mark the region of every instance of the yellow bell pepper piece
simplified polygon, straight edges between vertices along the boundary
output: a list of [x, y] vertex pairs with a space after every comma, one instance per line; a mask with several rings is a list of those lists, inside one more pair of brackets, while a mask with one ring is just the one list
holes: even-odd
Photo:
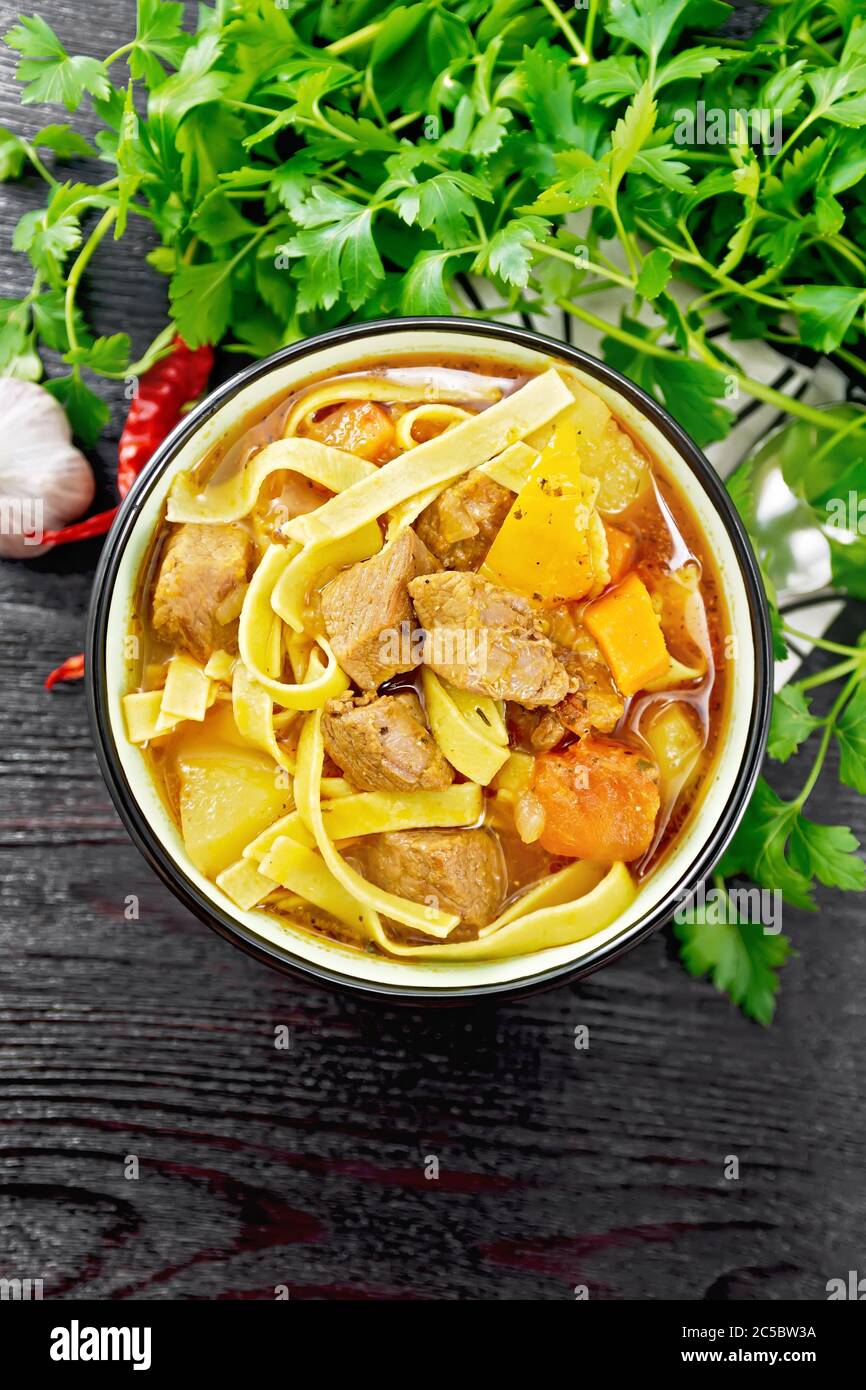
[[487, 579], [545, 603], [583, 598], [592, 590], [595, 579], [592, 545], [590, 539], [591, 498], [597, 488], [587, 489], [581, 477], [578, 433], [570, 412], [558, 421], [553, 435], [530, 472], [489, 551], [480, 573]]

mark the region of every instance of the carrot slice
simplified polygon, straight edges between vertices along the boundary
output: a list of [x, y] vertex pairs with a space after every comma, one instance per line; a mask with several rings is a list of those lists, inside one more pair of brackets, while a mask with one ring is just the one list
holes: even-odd
[[394, 429], [388, 412], [374, 402], [360, 401], [339, 405], [319, 420], [307, 424], [304, 431], [307, 437], [332, 447], [342, 449], [372, 462], [380, 462], [390, 457], [394, 439]]
[[650, 681], [664, 674], [669, 668], [669, 657], [661, 627], [649, 593], [638, 575], [631, 571], [619, 584], [587, 607], [584, 614], [585, 626], [597, 643], [610, 667], [620, 691], [627, 696], [633, 695]]
[[613, 740], [589, 736], [561, 752], [537, 756], [532, 787], [544, 810], [544, 828], [539, 841], [550, 854], [585, 859], [602, 863], [629, 862], [642, 856], [651, 845], [660, 804], [657, 768], [643, 752]]

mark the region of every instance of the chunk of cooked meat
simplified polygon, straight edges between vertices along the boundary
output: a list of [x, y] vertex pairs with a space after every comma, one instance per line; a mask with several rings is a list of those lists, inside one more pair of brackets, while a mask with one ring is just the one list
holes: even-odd
[[564, 727], [553, 711], [549, 709], [527, 709], [510, 701], [506, 708], [506, 720], [511, 746], [517, 748], [532, 752], [548, 751], [561, 741], [565, 732]]
[[518, 743], [537, 752], [546, 752], [557, 746], [567, 731], [583, 737], [592, 731], [609, 734], [615, 727], [624, 712], [624, 701], [615, 688], [610, 672], [603, 662], [578, 651], [559, 649], [557, 654], [577, 687], [558, 704], [543, 710], [526, 710], [512, 704], [507, 711], [509, 726]]
[[530, 745], [535, 752], [545, 752], [555, 747], [562, 739], [566, 731], [565, 727], [558, 715], [557, 711], [563, 706], [561, 704], [553, 709], [548, 709], [536, 712], [539, 716], [535, 727], [532, 731], [530, 737]]
[[305, 436], [330, 446], [347, 451], [373, 462], [381, 462], [392, 456], [395, 431], [389, 413], [376, 402], [359, 401], [341, 404], [317, 420], [306, 424], [304, 428]]
[[571, 690], [570, 678], [548, 638], [541, 632], [530, 604], [523, 598], [470, 572], [449, 571], [413, 579], [408, 588], [424, 631], [423, 662], [457, 688], [515, 702], [530, 708], [559, 703]]
[[416, 524], [418, 535], [446, 569], [476, 570], [482, 562], [514, 501], [513, 493], [481, 472], [473, 471], [443, 491], [421, 514]]
[[483, 829], [426, 829], [390, 832], [369, 837], [365, 850], [364, 864], [367, 877], [377, 885], [400, 896], [460, 915], [462, 925], [477, 928], [487, 925], [497, 915], [505, 895], [507, 880], [501, 846], [493, 834]]
[[403, 691], [392, 695], [353, 697], [348, 693], [326, 704], [322, 720], [322, 732], [327, 753], [353, 785], [364, 791], [440, 790], [450, 786], [454, 772], [426, 727], [420, 701], [414, 691]]
[[418, 644], [412, 640], [414, 617], [407, 586], [418, 575], [428, 574], [437, 568], [437, 563], [411, 529], [407, 527], [394, 542], [387, 544], [376, 556], [346, 568], [321, 590], [321, 611], [327, 634], [341, 667], [362, 689], [372, 690], [394, 675], [411, 669], [418, 664]]
[[301, 475], [287, 470], [280, 470], [266, 478], [260, 490], [251, 515], [252, 522], [263, 549], [278, 537], [281, 526], [294, 517], [308, 513], [321, 505], [331, 495]]
[[173, 531], [165, 548], [154, 591], [152, 610], [154, 631], [168, 645], [181, 648], [204, 663], [216, 649], [236, 650], [237, 618], [228, 623], [219, 621], [218, 610], [247, 580], [252, 548], [250, 537], [242, 526], [235, 524], [182, 524]]
[[605, 664], [576, 652], [569, 652], [562, 657], [565, 666], [571, 676], [579, 682], [577, 689], [571, 692], [553, 711], [566, 728], [582, 738], [592, 730], [603, 733], [611, 733], [624, 713], [624, 701], [615, 686], [609, 670]]

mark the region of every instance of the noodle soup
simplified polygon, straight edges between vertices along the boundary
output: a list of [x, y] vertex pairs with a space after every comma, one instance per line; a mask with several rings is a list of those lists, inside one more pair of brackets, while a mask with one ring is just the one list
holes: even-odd
[[321, 375], [271, 401], [174, 478], [138, 584], [133, 625], [139, 656], [123, 705], [127, 737], [142, 753], [192, 864], [244, 914], [263, 914], [286, 929], [369, 956], [410, 963], [500, 961], [575, 944], [615, 924], [682, 840], [708, 784], [727, 719], [731, 670], [729, 616], [709, 546], [682, 490], [602, 395], [566, 364], [552, 359], [532, 372], [492, 358], [406, 355]]

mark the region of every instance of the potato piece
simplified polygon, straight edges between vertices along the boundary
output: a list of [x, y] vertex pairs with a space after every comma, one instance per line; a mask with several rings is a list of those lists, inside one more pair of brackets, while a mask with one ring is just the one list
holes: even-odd
[[535, 760], [533, 755], [518, 751], [510, 753], [507, 761], [493, 779], [492, 785], [495, 790], [507, 792], [515, 795], [520, 792], [528, 790], [531, 784]]
[[186, 848], [195, 867], [212, 879], [240, 858], [246, 845], [269, 825], [291, 809], [291, 793], [279, 783], [279, 769], [271, 759], [224, 748], [209, 754], [204, 753], [178, 758], [181, 828]]
[[640, 578], [632, 571], [621, 583], [588, 606], [584, 615], [585, 625], [599, 646], [613, 674], [620, 691], [627, 696], [633, 695], [650, 681], [666, 673], [669, 667], [669, 658], [662, 630], [649, 593]]
[[169, 663], [161, 704], [161, 713], [175, 719], [187, 719], [202, 723], [211, 702], [211, 682], [200, 663], [183, 652], [172, 657]]
[[625, 430], [611, 416], [600, 436], [582, 441], [581, 460], [585, 476], [599, 481], [600, 486], [596, 504], [600, 512], [615, 514], [621, 512], [635, 501], [643, 485], [650, 478], [649, 461]]
[[568, 417], [575, 428], [581, 450], [599, 440], [603, 435], [611, 418], [610, 408], [597, 393], [571, 380], [570, 385], [575, 397], [575, 403], [568, 411]]
[[690, 781], [697, 767], [703, 747], [703, 738], [694, 716], [683, 702], [671, 702], [642, 723], [641, 732], [652, 751], [658, 765], [662, 790], [668, 804], [672, 804]]

